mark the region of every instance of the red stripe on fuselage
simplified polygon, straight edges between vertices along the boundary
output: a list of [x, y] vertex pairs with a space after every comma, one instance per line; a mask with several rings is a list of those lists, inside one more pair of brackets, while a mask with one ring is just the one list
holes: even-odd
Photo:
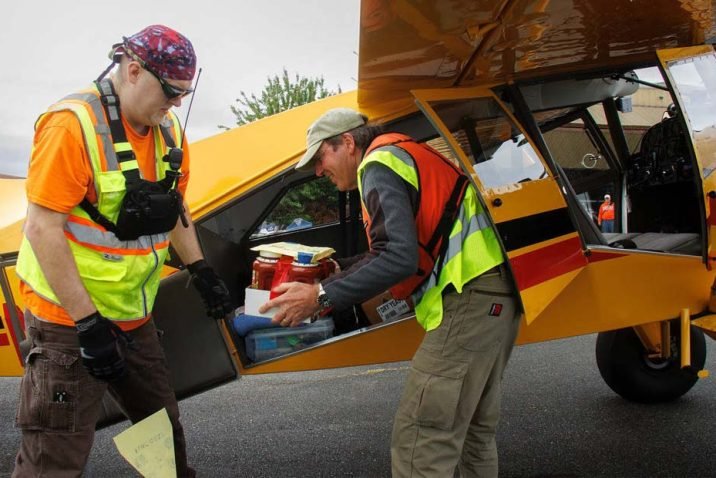
[[624, 256], [627, 254], [619, 253], [595, 251], [590, 251], [590, 254], [588, 258], [588, 262], [591, 263], [619, 258]]
[[524, 290], [585, 266], [589, 263], [604, 260], [615, 259], [625, 254], [593, 252], [586, 258], [583, 252], [580, 239], [576, 236], [568, 239], [512, 258], [511, 263], [519, 291]]
[[[22, 359], [19, 344], [17, 338], [17, 334], [10, 322], [9, 304], [5, 303], [3, 305], [3, 311], [4, 315], [7, 319], [8, 331], [15, 346], [15, 349], [19, 362], [22, 363]], [[16, 310], [22, 327], [24, 328], [24, 318], [21, 310], [16, 307]]]
[[512, 267], [519, 290], [523, 290], [574, 270], [587, 264], [581, 248], [581, 243], [578, 237], [574, 237], [524, 254], [511, 259]]

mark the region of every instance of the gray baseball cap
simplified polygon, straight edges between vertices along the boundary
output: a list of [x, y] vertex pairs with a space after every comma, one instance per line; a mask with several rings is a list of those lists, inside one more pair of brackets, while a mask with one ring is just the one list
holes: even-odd
[[364, 117], [358, 112], [349, 108], [337, 108], [328, 111], [321, 116], [308, 128], [306, 141], [307, 147], [305, 153], [294, 169], [301, 171], [310, 171], [313, 167], [313, 161], [314, 157], [324, 140], [341, 134], [365, 124]]

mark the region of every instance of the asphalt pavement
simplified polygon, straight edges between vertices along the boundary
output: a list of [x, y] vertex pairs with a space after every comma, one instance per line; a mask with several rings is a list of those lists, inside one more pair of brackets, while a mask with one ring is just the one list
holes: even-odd
[[[716, 348], [710, 339], [706, 366], [715, 376], [700, 381], [689, 393], [674, 403], [648, 406], [626, 402], [611, 391], [601, 380], [594, 358], [595, 335], [517, 347], [504, 379], [502, 419], [498, 435], [501, 477], [544, 478], [601, 477], [716, 477], [716, 432], [713, 428], [716, 416]], [[180, 402], [191, 461], [201, 477], [389, 477], [389, 441], [392, 418], [407, 370], [407, 363], [301, 373], [248, 376]], [[116, 450], [111, 438], [128, 427], [127, 421], [98, 431], [85, 477], [137, 477]], [[9, 476], [20, 435], [12, 426], [17, 402], [18, 378], [0, 378], [0, 476]]]

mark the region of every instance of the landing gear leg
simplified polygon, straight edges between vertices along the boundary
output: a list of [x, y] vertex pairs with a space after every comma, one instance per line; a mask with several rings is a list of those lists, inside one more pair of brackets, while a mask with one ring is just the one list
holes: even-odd
[[[656, 357], [646, 351], [633, 328], [621, 329], [598, 334], [596, 346], [596, 359], [602, 377], [611, 389], [627, 400], [644, 403], [655, 403], [673, 401], [689, 391], [698, 380], [697, 371], [703, 369], [706, 356], [706, 347], [704, 335], [701, 329], [687, 323], [685, 330], [681, 328], [681, 319], [670, 322], [671, 337], [668, 346], [662, 347], [669, 352], [661, 357]], [[681, 340], [682, 330], [690, 334], [686, 349], [690, 348], [690, 365], [682, 369], [682, 352], [688, 354], [689, 350], [682, 350]]]

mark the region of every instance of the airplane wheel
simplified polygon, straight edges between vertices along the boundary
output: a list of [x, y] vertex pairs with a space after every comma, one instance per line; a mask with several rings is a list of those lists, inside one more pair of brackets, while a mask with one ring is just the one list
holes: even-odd
[[689, 391], [698, 379], [695, 371], [703, 369], [706, 355], [706, 346], [703, 330], [691, 325], [691, 368], [682, 370], [680, 366], [680, 329], [678, 321], [673, 321], [671, 328], [671, 356], [667, 359], [654, 359], [648, 357], [641, 342], [633, 329], [628, 328], [599, 333], [596, 344], [596, 354], [597, 364], [602, 377], [608, 386], [619, 395], [628, 400], [643, 403], [655, 403], [673, 401]]

